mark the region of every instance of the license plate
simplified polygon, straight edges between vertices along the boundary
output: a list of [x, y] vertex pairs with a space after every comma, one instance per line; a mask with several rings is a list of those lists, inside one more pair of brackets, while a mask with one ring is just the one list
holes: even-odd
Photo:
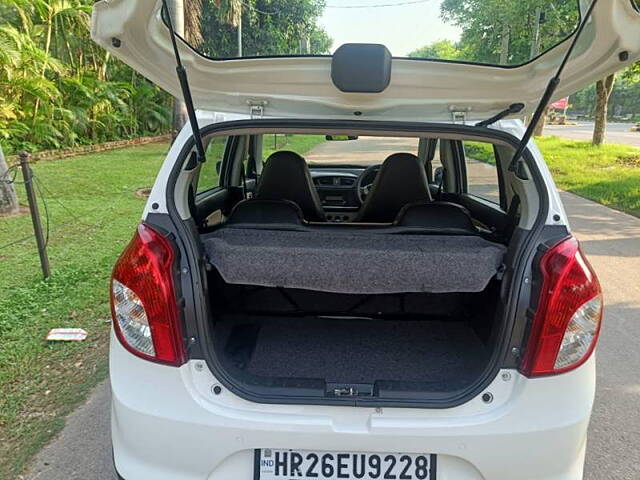
[[383, 453], [339, 452], [326, 452], [268, 449], [256, 449], [255, 454], [254, 480], [338, 480], [347, 479], [370, 480], [436, 480], [437, 458], [435, 454]]

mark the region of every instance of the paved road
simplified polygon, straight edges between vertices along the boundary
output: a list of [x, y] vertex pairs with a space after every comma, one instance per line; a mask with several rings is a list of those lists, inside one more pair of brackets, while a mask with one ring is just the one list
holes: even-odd
[[[598, 353], [598, 388], [595, 408], [590, 433], [585, 480], [634, 480], [640, 478], [640, 311], [640, 219], [615, 211], [568, 193], [562, 193], [563, 199], [571, 220], [573, 231], [582, 242], [583, 247], [597, 271], [603, 285], [606, 297], [606, 314], [602, 337]], [[95, 390], [88, 403], [71, 415], [61, 436], [38, 455], [25, 478], [29, 480], [109, 480], [110, 447], [108, 430], [109, 404], [108, 385], [102, 385]], [[360, 145], [352, 141], [348, 149], [376, 157], [370, 145]], [[326, 144], [313, 155], [317, 161], [329, 153]], [[412, 146], [395, 143], [392, 148], [408, 150]]]
[[[551, 135], [569, 139], [584, 140], [591, 141], [593, 132], [593, 122], [578, 122], [578, 125], [562, 126], [546, 126], [544, 131], [545, 135]], [[640, 147], [640, 132], [634, 132], [630, 131], [632, 124], [626, 123], [608, 123], [606, 141], [610, 143], [615, 143], [626, 144]]]

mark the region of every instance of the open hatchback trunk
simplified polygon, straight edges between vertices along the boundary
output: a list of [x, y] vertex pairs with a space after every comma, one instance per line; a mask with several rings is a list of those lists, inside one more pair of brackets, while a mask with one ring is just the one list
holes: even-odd
[[233, 383], [264, 398], [274, 397], [303, 398], [308, 401], [339, 397], [349, 402], [386, 401], [408, 403], [451, 398], [469, 391], [483, 376], [493, 356], [502, 319], [500, 287], [506, 247], [475, 235], [435, 235], [406, 232], [399, 227], [330, 227], [317, 225], [273, 228], [230, 225], [201, 236], [210, 267], [208, 277], [213, 347], [218, 364]]
[[[359, 404], [450, 407], [480, 394], [501, 368], [518, 368], [520, 348], [529, 321], [519, 300], [527, 266], [546, 221], [558, 223], [563, 217], [548, 207], [555, 197], [547, 192], [548, 175], [531, 151], [524, 152], [529, 135], [520, 141], [510, 133], [485, 127], [509, 115], [529, 115], [552, 95], [561, 98], [640, 59], [640, 14], [630, 0], [580, 2], [580, 14], [595, 6], [572, 49], [571, 36], [528, 63], [510, 67], [449, 61], [394, 58], [384, 46], [375, 44], [344, 44], [331, 56], [315, 56], [213, 59], [200, 54], [179, 38], [174, 51], [160, 1], [105, 0], [95, 3], [91, 36], [101, 45], [174, 96], [186, 96], [192, 130], [184, 129], [160, 177], [169, 182], [153, 188], [146, 212], [150, 215], [169, 213], [195, 260], [183, 272], [206, 263], [206, 273], [193, 273], [195, 322], [185, 339], [204, 357], [219, 382], [244, 398], [260, 402], [283, 403]], [[260, 199], [264, 170], [273, 157], [262, 159], [262, 135], [304, 134], [351, 137], [379, 133], [419, 138], [417, 154], [409, 154], [411, 164], [420, 170], [404, 170], [391, 184], [389, 198], [404, 192], [407, 178], [424, 179], [420, 197], [402, 205], [449, 203], [441, 198], [451, 193], [455, 208], [477, 207], [467, 220], [473, 233], [434, 232], [429, 228], [405, 228], [396, 215], [384, 221], [345, 220], [351, 227], [328, 228], [322, 205], [304, 158], [299, 157], [272, 183], [282, 189], [263, 200], [296, 203], [284, 193], [302, 164], [311, 199], [296, 204], [300, 211], [306, 202], [318, 207], [315, 218], [300, 217], [283, 225], [238, 224], [229, 221], [237, 206]], [[465, 163], [465, 143], [488, 142], [497, 162], [498, 202], [471, 199]], [[198, 198], [198, 176], [208, 165], [202, 138], [235, 131], [231, 140], [218, 154], [216, 186]], [[249, 120], [217, 124], [205, 111], [198, 116], [209, 124], [200, 130], [194, 108], [206, 111], [237, 113]], [[430, 171], [437, 140], [443, 151], [443, 167]], [[345, 185], [359, 193], [366, 168]], [[459, 120], [484, 121], [474, 126], [437, 124]], [[212, 226], [200, 221], [210, 215], [218, 219]], [[517, 314], [519, 339], [511, 337]], [[517, 122], [511, 122], [511, 132], [522, 135]], [[216, 206], [198, 216], [200, 206]], [[509, 236], [498, 236], [511, 224]], [[379, 176], [391, 155], [379, 166]]]
[[[498, 66], [446, 61], [394, 58], [381, 46], [381, 51], [358, 51], [351, 57], [348, 50], [336, 51], [335, 56], [288, 56], [218, 60], [205, 57], [180, 40], [178, 46], [188, 77], [195, 108], [199, 109], [247, 114], [260, 113], [270, 117], [349, 118], [416, 121], [449, 121], [463, 114], [467, 121], [483, 120], [516, 103], [525, 104], [519, 115], [530, 115], [540, 100], [548, 82], [558, 68], [571, 42], [571, 36], [528, 63], [517, 66]], [[175, 96], [181, 97], [180, 85], [174, 70], [175, 60], [168, 29], [161, 15], [161, 1], [103, 0], [93, 6], [92, 37], [102, 47]], [[597, 5], [568, 63], [554, 98], [562, 98], [640, 59], [640, 16], [632, 0], [601, 0]], [[580, 15], [584, 15], [590, 2], [579, 0]]]

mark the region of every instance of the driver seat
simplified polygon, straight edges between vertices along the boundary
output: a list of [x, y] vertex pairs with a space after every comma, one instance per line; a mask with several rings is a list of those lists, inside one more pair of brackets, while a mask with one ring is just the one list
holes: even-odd
[[391, 155], [384, 161], [369, 193], [355, 221], [370, 223], [393, 223], [401, 209], [407, 205], [412, 203], [432, 201], [425, 169], [417, 156], [409, 153], [396, 153]]
[[284, 200], [295, 203], [303, 213], [305, 220], [310, 221], [325, 221], [325, 215], [320, 198], [313, 184], [307, 163], [303, 157], [294, 152], [288, 151], [278, 151], [269, 156], [263, 168], [257, 187], [255, 198], [262, 200]]

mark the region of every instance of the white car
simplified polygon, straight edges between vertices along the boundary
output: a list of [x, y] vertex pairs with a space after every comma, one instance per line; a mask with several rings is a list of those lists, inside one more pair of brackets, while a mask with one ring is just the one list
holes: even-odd
[[[347, 44], [331, 55], [211, 60], [178, 38], [176, 45], [189, 85], [174, 74], [176, 60], [161, 1], [103, 0], [94, 5], [92, 36], [101, 46], [174, 95], [190, 92], [193, 102], [191, 123], [180, 132], [159, 173], [137, 231], [115, 266], [111, 288], [114, 324], [110, 354], [114, 477], [127, 480], [318, 479], [471, 480], [581, 480], [595, 387], [595, 350], [604, 304], [598, 279], [571, 234], [563, 207], [543, 158], [516, 115], [532, 115], [577, 33], [530, 61], [513, 67], [395, 58], [380, 44]], [[589, 17], [585, 0], [580, 3], [585, 21], [554, 93], [546, 101], [565, 96], [640, 59], [640, 15], [629, 0], [600, 0]]]

